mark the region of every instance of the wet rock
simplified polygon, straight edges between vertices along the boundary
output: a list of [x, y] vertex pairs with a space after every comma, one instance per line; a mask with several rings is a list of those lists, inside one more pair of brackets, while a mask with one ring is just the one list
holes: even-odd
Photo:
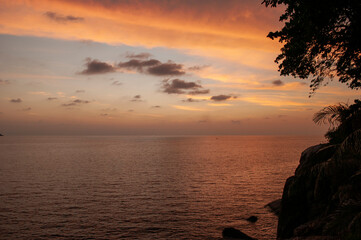
[[237, 229], [233, 228], [225, 228], [222, 232], [222, 234], [223, 238], [228, 239], [234, 239], [251, 240], [256, 240], [256, 239], [251, 237]]
[[258, 220], [258, 217], [254, 216], [250, 216], [250, 217], [246, 219], [248, 221], [254, 223]]
[[283, 199], [278, 199], [276, 200], [271, 202], [264, 206], [267, 207], [272, 211], [270, 212], [272, 212], [277, 216], [279, 216], [281, 209], [281, 200]]

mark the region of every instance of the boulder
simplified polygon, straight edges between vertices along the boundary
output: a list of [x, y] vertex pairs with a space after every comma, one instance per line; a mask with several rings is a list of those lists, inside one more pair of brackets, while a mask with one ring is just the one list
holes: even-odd
[[255, 216], [251, 216], [246, 219], [246, 220], [250, 222], [255, 223], [258, 219], [259, 218]]
[[234, 239], [251, 240], [256, 240], [256, 239], [251, 237], [237, 229], [233, 228], [225, 228], [222, 232], [222, 234], [223, 238], [228, 239]]
[[361, 217], [361, 158], [359, 153], [346, 148], [350, 146], [354, 148], [354, 145], [343, 146], [341, 153], [339, 145], [319, 145], [306, 149], [302, 154], [300, 163], [293, 177], [288, 178], [285, 184], [281, 202], [277, 234], [278, 239], [302, 239], [310, 236], [327, 239], [360, 239], [361, 233], [360, 227]]
[[321, 144], [309, 148], [302, 152], [299, 166], [297, 168], [295, 174], [298, 175], [311, 170], [309, 169], [319, 163], [324, 162], [331, 158], [334, 154], [337, 148], [337, 145]]
[[272, 211], [270, 212], [272, 212], [277, 216], [279, 216], [281, 209], [281, 200], [283, 199], [278, 199], [276, 200], [271, 202], [264, 206], [267, 207]]

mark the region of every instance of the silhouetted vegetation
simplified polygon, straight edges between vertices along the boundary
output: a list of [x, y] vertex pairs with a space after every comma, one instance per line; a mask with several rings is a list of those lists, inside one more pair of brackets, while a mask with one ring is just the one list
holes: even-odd
[[[361, 37], [361, 1], [357, 0], [350, 0], [346, 1], [332, 0], [328, 1], [322, 0], [307, 1], [301, 0], [264, 0], [263, 2], [266, 6], [275, 7], [282, 4], [286, 5], [286, 10], [280, 17], [280, 21], [286, 22], [281, 31], [269, 32], [268, 37], [272, 39], [277, 39], [285, 45], [281, 48], [281, 53], [275, 60], [279, 65], [279, 70], [282, 75], [290, 75], [301, 78], [311, 78], [311, 92], [314, 92], [327, 79], [337, 78], [340, 82], [345, 83], [352, 89], [361, 89]], [[330, 123], [330, 128], [325, 136], [331, 143], [336, 144], [342, 143], [348, 135], [361, 128], [361, 104], [360, 100], [355, 100], [355, 103], [351, 105], [343, 104], [333, 105], [326, 107], [315, 114], [314, 119], [315, 123]]]
[[286, 10], [280, 17], [280, 21], [284, 21], [285, 25], [280, 31], [270, 32], [267, 36], [272, 39], [277, 39], [284, 44], [280, 54], [275, 60], [279, 65], [279, 70], [282, 75], [289, 75], [304, 79], [311, 78], [310, 88], [312, 93], [326, 80], [337, 78], [340, 82], [345, 83], [352, 89], [359, 89], [361, 86], [361, 37], [361, 1], [357, 0], [349, 0], [345, 1], [335, 0], [316, 0], [312, 1], [296, 0], [264, 0], [263, 2], [266, 6], [275, 7], [282, 4], [286, 5]]
[[[342, 103], [325, 107], [314, 115], [313, 121], [318, 124], [329, 123], [330, 127], [325, 136], [330, 143], [313, 146], [303, 152], [294, 176], [287, 179], [282, 196], [277, 233], [277, 237], [282, 239], [296, 237], [308, 237], [312, 239], [316, 236], [325, 236], [321, 239], [361, 239], [361, 196], [360, 192], [361, 182], [361, 101], [356, 99], [352, 105]], [[345, 84], [352, 89], [361, 89], [361, 30], [361, 0], [315, 0], [311, 1], [301, 0], [263, 0], [264, 5], [274, 7], [282, 4], [286, 6], [285, 11], [279, 18], [286, 23], [280, 31], [270, 32], [268, 38], [277, 39], [284, 44], [281, 50], [281, 54], [274, 60], [279, 64], [280, 75], [288, 75], [310, 80], [311, 95], [324, 83], [334, 78]]]
[[355, 103], [351, 105], [340, 103], [336, 105], [327, 106], [315, 114], [313, 119], [316, 124], [327, 123], [331, 124], [329, 129], [325, 136], [331, 144], [338, 144], [343, 142], [349, 135], [357, 130], [361, 129], [361, 100], [355, 100]]

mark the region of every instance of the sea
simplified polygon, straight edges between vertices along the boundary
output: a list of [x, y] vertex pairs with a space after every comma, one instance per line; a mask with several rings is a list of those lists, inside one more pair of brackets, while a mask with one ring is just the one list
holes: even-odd
[[[281, 198], [284, 184], [287, 178], [292, 175], [298, 164], [301, 152], [308, 147], [325, 141], [322, 137], [302, 136], [5, 136], [0, 138], [0, 239], [196, 239], [222, 239], [222, 230], [227, 227], [234, 227], [257, 239], [276, 239], [277, 217], [264, 206], [270, 202]], [[245, 220], [251, 216], [258, 216], [258, 221], [254, 223]]]

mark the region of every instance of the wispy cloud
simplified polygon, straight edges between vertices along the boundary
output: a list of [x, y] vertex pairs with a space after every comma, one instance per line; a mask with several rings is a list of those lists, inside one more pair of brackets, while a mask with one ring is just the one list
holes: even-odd
[[[101, 42], [111, 44], [123, 44], [131, 46], [157, 47], [161, 46], [176, 49], [188, 49], [201, 55], [236, 60], [242, 60], [246, 62], [252, 62], [253, 67], [260, 62], [265, 63], [270, 54], [272, 59], [279, 48], [278, 44], [265, 38], [265, 34], [279, 24], [276, 11], [266, 10], [258, 1], [242, 1], [235, 0], [223, 1], [216, 0], [200, 1], [176, 1], [171, 4], [166, 1], [143, 0], [139, 1], [103, 1], [93, 0], [85, 1], [81, 0], [73, 1], [52, 0], [50, 5], [45, 0], [29, 1], [25, 4], [20, 0], [6, 1], [5, 13], [0, 16], [0, 21], [3, 27], [2, 33], [17, 35], [21, 34], [26, 35], [76, 40], [89, 39], [95, 42]], [[53, 22], [64, 23], [81, 23], [81, 29], [59, 25], [55, 28]], [[262, 53], [260, 58], [249, 54], [249, 49], [255, 49]], [[145, 55], [141, 53], [129, 54], [132, 58], [145, 59]], [[44, 12], [43, 17], [39, 17], [39, 8]], [[82, 16], [73, 15], [71, 11], [78, 14]], [[22, 11], [18, 10], [21, 5]]]
[[0, 85], [8, 85], [11, 83], [9, 82], [11, 81], [7, 80], [0, 79]]
[[15, 98], [17, 99], [10, 99], [10, 102], [15, 103], [20, 103], [24, 101], [20, 98]]
[[284, 85], [284, 82], [280, 80], [275, 80], [271, 83], [275, 86], [280, 86]]
[[236, 125], [240, 125], [241, 123], [241, 121], [239, 120], [231, 120], [231, 123]]
[[61, 106], [62, 106], [66, 107], [79, 105], [83, 104], [87, 104], [91, 102], [90, 101], [78, 99], [76, 99], [71, 102], [62, 104]]
[[224, 103], [210, 103], [207, 105], [211, 106], [220, 107], [228, 106], [232, 106], [232, 104]]
[[101, 111], [108, 112], [115, 112], [119, 110], [116, 108], [104, 108], [106, 109], [101, 109]]
[[113, 118], [112, 115], [111, 115], [107, 113], [101, 113], [100, 116], [102, 117]]
[[209, 65], [198, 65], [200, 66], [196, 66], [188, 67], [188, 70], [191, 71], [197, 72], [209, 67]]
[[137, 53], [139, 54], [133, 53], [127, 53], [126, 56], [126, 58], [135, 59], [147, 59], [151, 57], [152, 55], [148, 53]]
[[320, 106], [320, 104], [316, 103], [312, 103], [298, 102], [286, 99], [280, 98], [276, 98], [256, 97], [250, 96], [248, 97], [242, 97], [242, 101], [245, 101], [258, 104], [260, 105], [267, 106], [281, 107], [286, 106], [295, 106], [293, 107], [302, 106], [306, 106], [313, 105]]
[[141, 95], [136, 95], [129, 101], [134, 102], [141, 102], [144, 100], [141, 99]]
[[22, 111], [29, 111], [33, 108], [29, 107], [27, 108], [23, 108]]
[[214, 101], [225, 101], [232, 98], [237, 98], [237, 97], [230, 95], [215, 95], [217, 96], [212, 96], [210, 99]]
[[33, 95], [48, 96], [50, 95], [50, 93], [42, 91], [39, 91], [35, 92], [29, 92], [29, 94]]
[[116, 86], [120, 86], [123, 84], [119, 81], [113, 81], [111, 85]]
[[84, 21], [84, 18], [80, 17], [76, 17], [71, 15], [64, 15], [54, 12], [49, 11], [44, 13], [44, 15], [49, 19], [55, 21], [59, 23], [63, 23], [76, 22]]
[[200, 102], [205, 100], [191, 98], [187, 98], [187, 99], [182, 100], [182, 102], [189, 102], [191, 103], [196, 102]]
[[206, 109], [202, 108], [198, 108], [186, 106], [177, 105], [173, 105], [172, 107], [178, 109], [188, 111], [209, 111]]

